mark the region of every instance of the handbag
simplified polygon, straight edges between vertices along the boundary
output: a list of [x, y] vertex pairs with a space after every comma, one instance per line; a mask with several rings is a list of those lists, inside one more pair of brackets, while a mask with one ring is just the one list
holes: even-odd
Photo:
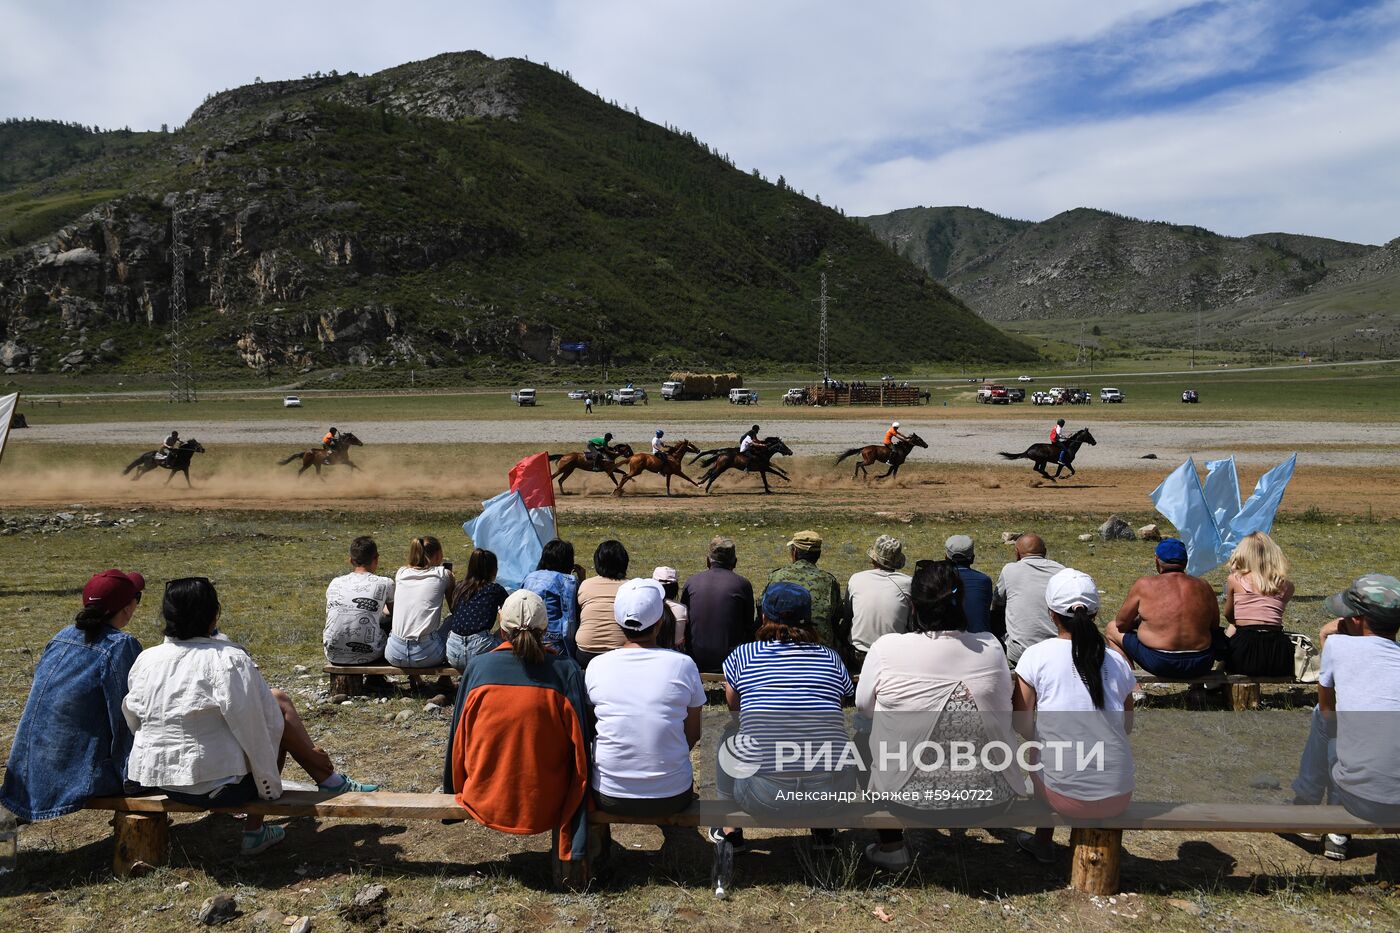
[[1319, 681], [1320, 665], [1320, 656], [1311, 639], [1302, 633], [1288, 632], [1287, 634], [1294, 647], [1294, 675], [1296, 680], [1301, 683], [1315, 683]]

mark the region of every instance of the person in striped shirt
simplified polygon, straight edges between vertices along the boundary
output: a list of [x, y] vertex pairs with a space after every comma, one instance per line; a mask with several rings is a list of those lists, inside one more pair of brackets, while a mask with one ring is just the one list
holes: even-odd
[[[720, 742], [716, 782], [718, 797], [737, 801], [746, 812], [774, 815], [794, 806], [782, 798], [797, 790], [806, 795], [857, 791], [857, 771], [840, 765], [852, 759], [842, 711], [843, 700], [854, 695], [853, 681], [838, 653], [819, 642], [812, 616], [810, 591], [795, 583], [775, 582], [767, 586], [761, 605], [762, 621], [754, 641], [737, 647], [728, 657], [723, 668], [728, 707], [739, 714], [738, 731], [727, 734]], [[715, 827], [708, 832], [712, 841], [742, 850], [744, 843], [741, 829]], [[834, 830], [812, 830], [815, 844], [828, 848], [834, 841]], [[792, 742], [803, 750], [797, 761], [791, 760]]]

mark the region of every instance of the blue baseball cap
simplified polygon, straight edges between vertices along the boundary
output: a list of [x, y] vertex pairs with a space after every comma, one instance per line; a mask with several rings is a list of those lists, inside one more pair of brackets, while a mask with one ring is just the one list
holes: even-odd
[[1155, 548], [1155, 556], [1164, 563], [1171, 564], [1184, 564], [1188, 562], [1188, 552], [1184, 542], [1176, 538], [1164, 538]]
[[770, 620], [786, 624], [798, 624], [807, 625], [811, 623], [811, 595], [807, 589], [797, 584], [784, 582], [776, 582], [767, 586], [763, 594], [761, 607], [763, 615]]

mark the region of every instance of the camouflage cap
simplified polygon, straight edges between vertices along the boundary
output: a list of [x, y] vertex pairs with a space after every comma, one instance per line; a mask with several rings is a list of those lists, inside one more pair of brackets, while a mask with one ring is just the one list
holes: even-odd
[[1324, 604], [1328, 612], [1339, 617], [1361, 616], [1387, 627], [1400, 625], [1400, 580], [1390, 575], [1375, 573], [1360, 576], [1343, 592], [1328, 598]]
[[804, 530], [794, 534], [788, 543], [788, 547], [795, 548], [800, 551], [820, 551], [822, 547], [822, 537], [816, 531]]

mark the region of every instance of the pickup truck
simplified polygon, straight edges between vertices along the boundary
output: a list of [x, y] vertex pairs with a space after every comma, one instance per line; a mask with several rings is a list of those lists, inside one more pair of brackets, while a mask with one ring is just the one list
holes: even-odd
[[1103, 387], [1100, 391], [1100, 401], [1106, 403], [1121, 403], [1125, 401], [1125, 395], [1120, 389], [1111, 387]]
[[511, 400], [521, 406], [535, 406], [536, 402], [536, 390], [533, 388], [522, 388], [512, 392]]
[[978, 389], [977, 396], [977, 402], [987, 404], [1010, 404], [1010, 399], [1005, 386], [998, 384], [985, 384]]

